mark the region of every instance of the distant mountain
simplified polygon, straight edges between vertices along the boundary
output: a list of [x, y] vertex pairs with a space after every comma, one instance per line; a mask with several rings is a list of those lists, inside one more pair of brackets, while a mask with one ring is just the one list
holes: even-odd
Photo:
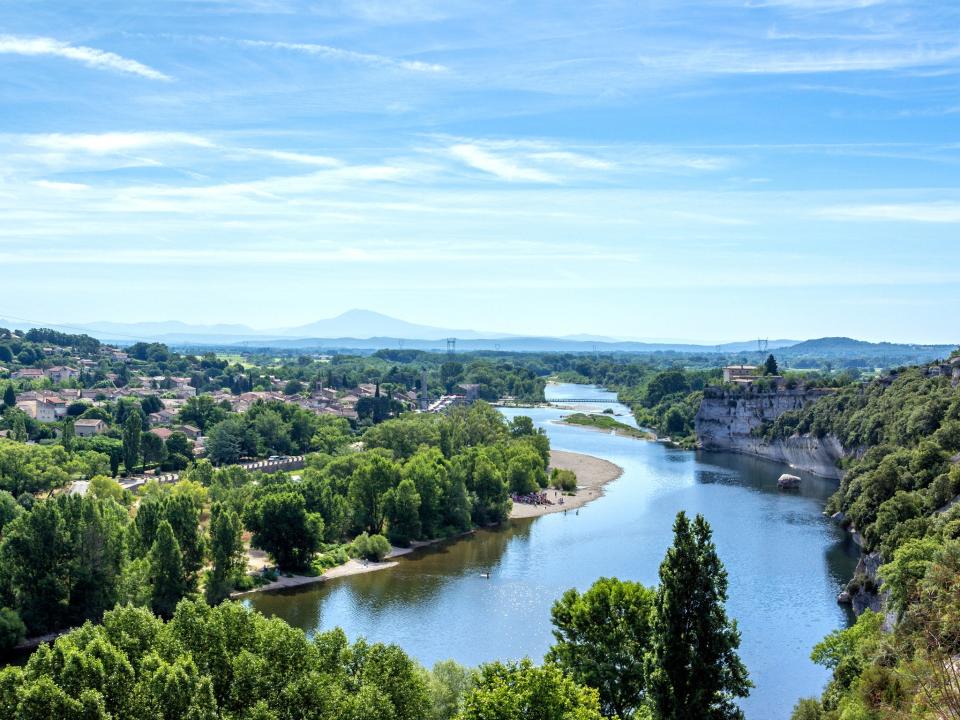
[[412, 323], [372, 311], [360, 309], [352, 309], [335, 317], [308, 324], [280, 330], [279, 334], [289, 337], [308, 338], [346, 338], [367, 339], [377, 337], [387, 337], [401, 339], [439, 340], [449, 337], [468, 339], [507, 337], [500, 333], [480, 333], [472, 330], [440, 328]]
[[[562, 352], [724, 354], [743, 361], [761, 361], [769, 351], [797, 366], [805, 359], [839, 360], [844, 365], [875, 367], [925, 362], [949, 356], [954, 345], [920, 345], [867, 342], [844, 337], [832, 337], [801, 341], [781, 339], [767, 341], [763, 350], [757, 340], [722, 343], [717, 345], [665, 340], [621, 339], [598, 335], [580, 334], [563, 337], [525, 336], [438, 327], [413, 323], [368, 310], [353, 309], [335, 317], [297, 326], [268, 329], [255, 329], [243, 324], [193, 324], [176, 321], [125, 323], [103, 322], [69, 325], [48, 324], [44, 326], [68, 332], [85, 332], [104, 341], [124, 345], [140, 340], [162, 342], [175, 347], [196, 349], [217, 347], [346, 350], [370, 351], [399, 348], [438, 351], [446, 351], [445, 338], [455, 338], [457, 351]], [[0, 319], [0, 328], [25, 329], [35, 326]]]
[[777, 356], [790, 359], [807, 357], [825, 359], [852, 360], [861, 360], [880, 367], [902, 364], [918, 364], [948, 357], [957, 346], [953, 344], [936, 344], [932, 345], [891, 343], [887, 342], [873, 343], [845, 337], [829, 337], [808, 340], [780, 350]]

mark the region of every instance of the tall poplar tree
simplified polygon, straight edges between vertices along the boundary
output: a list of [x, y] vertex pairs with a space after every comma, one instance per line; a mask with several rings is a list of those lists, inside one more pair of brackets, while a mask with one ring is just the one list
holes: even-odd
[[128, 414], [123, 423], [122, 439], [123, 445], [123, 456], [127, 475], [132, 473], [139, 461], [141, 444], [142, 421], [138, 410]]
[[710, 527], [701, 514], [691, 523], [682, 511], [674, 522], [674, 541], [660, 567], [660, 585], [657, 591], [651, 631], [651, 649], [647, 659], [647, 692], [657, 720], [742, 720], [743, 714], [734, 701], [749, 694], [751, 684], [745, 667], [737, 654], [741, 638], [735, 622], [728, 619], [724, 606], [727, 598], [727, 574], [717, 555]]
[[212, 605], [217, 604], [228, 598], [236, 579], [243, 571], [245, 565], [244, 550], [242, 539], [242, 524], [237, 514], [222, 504], [217, 503], [212, 507], [210, 529], [210, 547], [213, 566], [207, 577], [205, 592], [207, 602]]
[[165, 617], [171, 617], [177, 604], [187, 593], [189, 589], [183, 566], [183, 556], [171, 525], [167, 520], [162, 520], [159, 524], [154, 542], [149, 553], [150, 579], [153, 591], [151, 605], [154, 612]]

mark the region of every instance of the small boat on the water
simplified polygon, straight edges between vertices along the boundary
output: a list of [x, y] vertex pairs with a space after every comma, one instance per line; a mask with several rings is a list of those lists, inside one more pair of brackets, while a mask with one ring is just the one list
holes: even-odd
[[482, 572], [479, 574], [481, 578], [490, 579], [490, 573], [488, 572]]

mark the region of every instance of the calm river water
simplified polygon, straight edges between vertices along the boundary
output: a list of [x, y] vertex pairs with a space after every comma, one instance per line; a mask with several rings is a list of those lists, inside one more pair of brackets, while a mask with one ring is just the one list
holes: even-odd
[[[589, 454], [609, 460], [625, 468], [622, 477], [608, 485], [604, 496], [579, 510], [512, 523], [403, 558], [395, 568], [314, 585], [300, 590], [252, 596], [248, 605], [310, 632], [341, 626], [352, 640], [362, 635], [372, 641], [397, 643], [426, 666], [446, 657], [471, 666], [494, 659], [531, 657], [539, 661], [551, 642], [549, 609], [566, 588], [586, 589], [601, 575], [656, 584], [658, 566], [672, 538], [671, 526], [677, 510], [704, 514], [712, 526], [719, 553], [730, 575], [728, 613], [739, 621], [743, 636], [741, 653], [756, 687], [742, 705], [749, 720], [786, 720], [797, 698], [819, 694], [829, 674], [809, 660], [810, 649], [826, 634], [850, 620], [834, 600], [856, 565], [856, 548], [820, 512], [836, 483], [804, 474], [800, 492], [782, 493], [775, 487], [783, 466], [737, 455], [680, 451], [659, 444], [557, 424], [555, 420], [570, 411], [547, 408], [503, 411], [509, 416], [526, 413], [548, 432], [553, 448]], [[547, 398], [596, 397], [598, 408], [611, 407], [627, 416], [629, 412], [609, 393], [593, 386], [550, 385]]]

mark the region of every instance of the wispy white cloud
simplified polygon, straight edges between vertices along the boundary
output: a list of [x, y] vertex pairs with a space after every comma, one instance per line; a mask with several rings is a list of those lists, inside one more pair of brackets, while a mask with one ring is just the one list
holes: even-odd
[[474, 144], [463, 143], [454, 145], [448, 148], [449, 154], [469, 166], [508, 181], [523, 181], [543, 183], [554, 183], [559, 181], [556, 176], [535, 168], [521, 166], [513, 159], [495, 154]]
[[47, 37], [25, 37], [9, 35], [0, 35], [0, 54], [12, 54], [24, 56], [47, 56], [58, 57], [78, 62], [92, 68], [112, 70], [136, 75], [153, 80], [166, 81], [173, 80], [170, 76], [135, 60], [129, 59], [114, 53], [86, 46], [77, 46]]
[[291, 163], [323, 167], [336, 167], [342, 164], [338, 159], [330, 157], [297, 152], [264, 149], [244, 148], [243, 152], [251, 154]]
[[200, 147], [212, 147], [213, 143], [201, 136], [182, 132], [159, 132], [145, 131], [139, 132], [74, 133], [37, 134], [24, 136], [23, 143], [28, 146], [57, 151], [80, 151], [98, 154], [105, 154], [131, 151], [154, 147], [181, 145]]
[[889, 71], [949, 64], [960, 60], [960, 44], [938, 47], [892, 48], [868, 52], [853, 51], [819, 52], [768, 51], [761, 48], [751, 49], [728, 49], [642, 57], [639, 63], [646, 68], [667, 71], [703, 74], [781, 75]]
[[928, 223], [960, 223], [960, 203], [950, 202], [932, 202], [926, 203], [880, 204], [840, 205], [817, 209], [816, 214], [833, 220], [862, 222], [866, 221], [885, 222], [894, 221]]
[[48, 190], [63, 192], [70, 192], [85, 191], [90, 189], [89, 185], [81, 183], [64, 182], [44, 180], [37, 180], [32, 182], [32, 185]]
[[392, 67], [414, 72], [435, 74], [448, 72], [449, 68], [443, 65], [413, 60], [401, 59], [375, 54], [354, 51], [322, 44], [306, 43], [297, 43], [241, 39], [233, 41], [243, 46], [292, 51], [325, 58], [360, 63], [373, 66]]
[[530, 157], [536, 160], [541, 161], [555, 162], [564, 165], [576, 168], [592, 170], [605, 170], [614, 167], [614, 163], [601, 159], [567, 151], [554, 150], [531, 153]]

